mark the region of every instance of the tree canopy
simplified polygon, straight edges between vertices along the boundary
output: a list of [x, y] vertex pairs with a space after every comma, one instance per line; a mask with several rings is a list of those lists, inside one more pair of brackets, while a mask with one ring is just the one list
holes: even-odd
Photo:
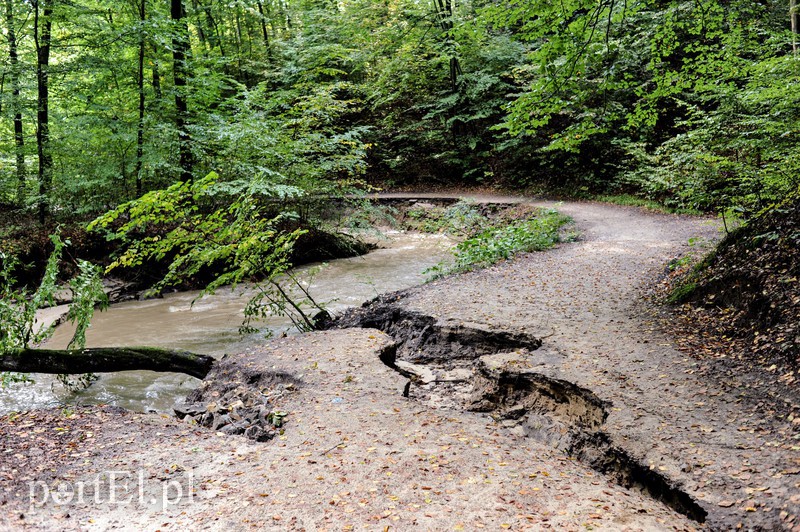
[[217, 172], [223, 181], [258, 180], [326, 194], [371, 182], [395, 184], [419, 181], [464, 184], [499, 182], [513, 186], [558, 188], [586, 192], [629, 192], [681, 207], [754, 211], [774, 201], [796, 185], [798, 132], [796, 23], [786, 4], [775, 2], [600, 1], [375, 0], [191, 0], [110, 2], [103, 0], [6, 0], [4, 22], [0, 187], [0, 200], [56, 217], [100, 213], [148, 192]]

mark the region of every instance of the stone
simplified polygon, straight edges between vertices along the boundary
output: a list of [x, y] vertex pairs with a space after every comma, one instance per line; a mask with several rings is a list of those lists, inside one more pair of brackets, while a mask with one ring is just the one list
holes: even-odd
[[231, 423], [231, 419], [229, 415], [225, 414], [215, 414], [212, 425], [212, 430], [216, 431], [225, 426]]
[[253, 425], [244, 430], [244, 434], [246, 438], [258, 441], [263, 441], [258, 438], [263, 437], [266, 433], [263, 428], [256, 425]]
[[428, 384], [435, 381], [436, 377], [433, 371], [423, 365], [415, 364], [405, 361], [397, 361], [396, 366], [401, 373], [423, 384]]
[[214, 418], [214, 414], [210, 412], [209, 412], [202, 414], [200, 417], [199, 423], [203, 426], [208, 427], [213, 423]]
[[239, 435], [245, 433], [246, 428], [243, 424], [239, 423], [235, 423], [224, 426], [220, 431], [227, 435]]
[[179, 419], [183, 419], [188, 416], [193, 418], [199, 414], [206, 412], [206, 406], [200, 403], [194, 403], [192, 404], [188, 404], [175, 406], [173, 410]]

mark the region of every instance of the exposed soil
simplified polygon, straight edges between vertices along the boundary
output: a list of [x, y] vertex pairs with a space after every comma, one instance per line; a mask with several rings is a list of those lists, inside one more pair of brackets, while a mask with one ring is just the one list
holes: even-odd
[[[796, 387], [800, 374], [800, 188], [781, 203], [766, 211], [727, 236], [714, 254], [706, 259], [701, 270], [686, 267], [675, 272], [675, 282], [670, 283], [671, 297], [683, 303], [672, 322], [682, 330], [683, 342], [689, 350], [706, 351], [708, 356], [726, 358], [732, 366], [758, 366], [772, 374], [769, 378]], [[710, 338], [714, 341], [699, 342], [698, 338]]]
[[[586, 203], [567, 203], [558, 208], [575, 219], [583, 239], [544, 253], [527, 255], [485, 270], [451, 277], [375, 301], [340, 321], [340, 329], [271, 341], [258, 351], [231, 356], [213, 372], [192, 399], [203, 405], [231, 401], [230, 390], [259, 391], [273, 410], [288, 413], [269, 441], [261, 443], [169, 418], [98, 409], [36, 412], [0, 422], [1, 527], [48, 529], [313, 529], [465, 529], [489, 528], [579, 530], [800, 529], [800, 424], [800, 401], [792, 387], [776, 384], [767, 392], [746, 380], [731, 384], [715, 360], [681, 353], [656, 312], [643, 298], [669, 260], [691, 251], [688, 238], [716, 239], [717, 225], [705, 219], [652, 214], [633, 209]], [[106, 499], [41, 504], [41, 488], [31, 506], [30, 480], [40, 480], [53, 488], [59, 480], [90, 483], [111, 471], [141, 472], [146, 496], [129, 502], [110, 505]], [[149, 499], [170, 481], [191, 485], [194, 497], [166, 507]]]

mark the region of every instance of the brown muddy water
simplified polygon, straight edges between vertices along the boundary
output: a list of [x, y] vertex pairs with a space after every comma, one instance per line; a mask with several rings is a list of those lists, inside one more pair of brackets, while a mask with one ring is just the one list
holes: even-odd
[[[200, 297], [198, 292], [175, 292], [158, 299], [119, 303], [96, 315], [87, 334], [87, 346], [153, 346], [185, 349], [215, 356], [246, 351], [264, 341], [265, 332], [241, 336], [238, 331], [243, 319], [243, 308], [249, 298], [246, 286], [235, 289], [220, 289], [216, 294]], [[313, 268], [318, 270], [311, 280], [310, 293], [332, 313], [357, 305], [382, 293], [411, 287], [425, 281], [424, 270], [449, 257], [453, 242], [445, 236], [398, 232], [386, 232], [386, 239], [379, 242], [381, 248], [360, 257], [338, 260], [297, 269], [302, 279]], [[69, 392], [51, 375], [33, 375], [36, 384], [17, 384], [0, 391], [0, 413], [72, 404], [109, 404], [137, 411], [170, 412], [173, 406], [198, 385], [199, 380], [182, 374], [130, 371], [104, 374], [87, 389], [79, 392]], [[290, 324], [286, 318], [273, 317], [259, 325], [275, 334], [292, 333]], [[73, 332], [69, 325], [61, 325], [45, 347], [64, 348]]]

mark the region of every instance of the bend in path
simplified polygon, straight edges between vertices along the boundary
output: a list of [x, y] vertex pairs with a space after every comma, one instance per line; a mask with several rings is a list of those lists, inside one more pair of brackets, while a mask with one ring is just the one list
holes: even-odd
[[[410, 292], [401, 304], [408, 309], [436, 317], [438, 322], [526, 332], [544, 338], [542, 347], [526, 355], [508, 358], [497, 363], [524, 363], [532, 372], [575, 384], [609, 403], [608, 417], [600, 430], [639, 462], [676, 483], [708, 512], [711, 528], [735, 527], [738, 523], [769, 529], [799, 525], [785, 520], [800, 512], [800, 450], [791, 421], [771, 418], [775, 408], [768, 399], [747, 397], [748, 391], [697, 375], [697, 361], [678, 351], [672, 339], [659, 326], [642, 301], [642, 290], [663, 270], [668, 261], [690, 251], [689, 239], [717, 239], [717, 225], [708, 219], [644, 213], [637, 209], [590, 203], [562, 203], [557, 210], [573, 217], [582, 234], [581, 241], [544, 253], [531, 254], [485, 270], [448, 278]], [[522, 420], [522, 430], [531, 434], [537, 431]]]
[[[380, 331], [347, 329], [275, 340], [262, 348], [230, 358], [231, 364], [252, 372], [292, 374], [299, 384], [274, 406], [289, 412], [285, 434], [266, 444], [256, 444], [167, 418], [98, 409], [81, 410], [77, 418], [64, 419], [60, 412], [37, 413], [1, 427], [5, 451], [0, 461], [1, 527], [40, 529], [179, 529], [240, 530], [255, 527], [270, 529], [443, 529], [688, 530], [703, 527], [636, 489], [627, 489], [563, 453], [557, 444], [537, 440], [536, 418], [525, 417], [498, 422], [454, 404], [433, 404], [436, 383], [413, 387], [409, 400], [400, 395], [407, 380], [380, 361], [391, 341]], [[708, 512], [710, 529], [793, 526], [788, 517], [799, 514], [800, 453], [773, 443], [755, 413], [723, 386], [698, 379], [693, 361], [682, 355], [639, 305], [640, 289], [672, 258], [689, 250], [688, 238], [716, 236], [714, 225], [703, 219], [643, 213], [639, 210], [594, 204], [565, 203], [558, 208], [574, 218], [584, 237], [546, 253], [526, 255], [487, 270], [451, 277], [409, 291], [396, 304], [434, 318], [451, 328], [463, 325], [478, 331], [520, 331], [544, 339], [541, 348], [482, 356], [478, 363], [546, 377], [601, 404], [608, 417], [588, 419], [595, 429], [634, 460], [675, 483]], [[192, 471], [196, 498], [165, 510], [127, 505], [96, 506], [90, 501], [69, 506], [25, 507], [28, 479], [90, 481], [107, 471], [132, 471], [145, 470], [150, 487]], [[46, 460], [43, 450], [54, 434], [73, 438], [74, 448], [53, 447], [59, 463]], [[247, 383], [249, 377], [218, 373], [226, 387]]]

